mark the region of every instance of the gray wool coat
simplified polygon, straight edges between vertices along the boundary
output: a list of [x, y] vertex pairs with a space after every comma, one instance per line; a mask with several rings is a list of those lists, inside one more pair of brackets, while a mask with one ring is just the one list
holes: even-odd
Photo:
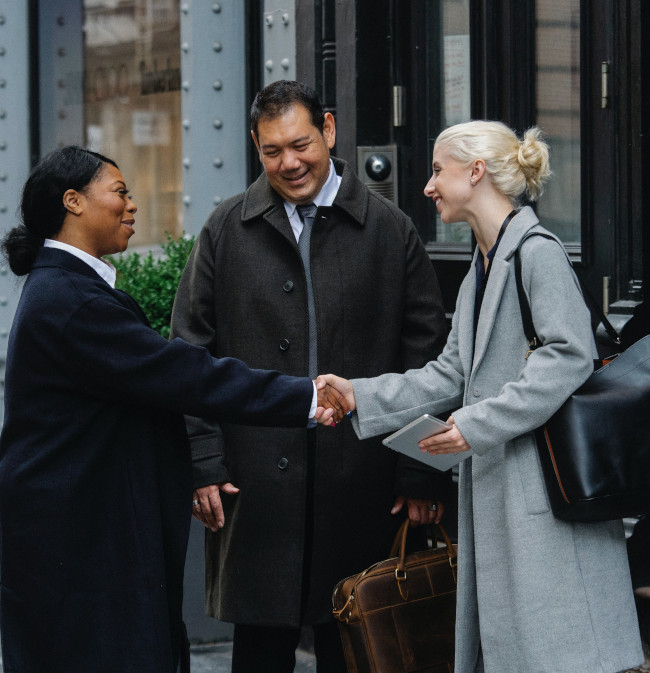
[[[389, 514], [396, 495], [442, 499], [440, 476], [422, 471], [422, 463], [404, 461], [377, 439], [359, 442], [347, 418], [334, 429], [320, 427], [309, 432], [315, 446], [308, 444], [308, 430], [249, 427], [224, 422], [219, 425], [193, 419], [189, 424], [196, 487], [230, 480], [241, 490], [237, 496], [223, 496], [226, 524], [218, 533], [206, 533], [206, 582], [208, 614], [233, 623], [292, 627], [331, 621], [331, 595], [336, 582], [386, 557], [402, 517]], [[311, 239], [311, 270], [317, 314], [319, 372], [336, 371], [349, 378], [421, 367], [443, 350], [447, 330], [439, 289], [430, 260], [412, 223], [397, 207], [365, 187], [346, 163], [333, 159], [342, 181], [332, 207], [318, 209]], [[308, 374], [308, 331], [306, 285], [303, 264], [283, 203], [263, 174], [244, 193], [227, 200], [212, 213], [201, 232], [180, 283], [173, 311], [172, 333], [222, 356], [237, 356], [252, 367]], [[304, 551], [310, 532], [312, 541], [310, 575], [304, 582], [310, 593], [302, 614]], [[309, 507], [307, 471], [313, 470], [313, 507]]]
[[[550, 511], [532, 431], [548, 419], [591, 372], [594, 349], [588, 311], [561, 243], [540, 226], [532, 209], [524, 208], [510, 223], [497, 250], [489, 277], [474, 344], [475, 273], [473, 265], [460, 289], [449, 341], [438, 360], [404, 374], [353, 381], [358, 410], [355, 428], [362, 439], [400, 427], [421, 415], [461, 406], [453, 415], [456, 425], [476, 454], [460, 465], [459, 559], [455, 673], [612, 673], [638, 665], [643, 660], [627, 560], [623, 528], [620, 521], [595, 524], [568, 523], [557, 520]], [[544, 345], [525, 359], [527, 342], [523, 332], [512, 256], [520, 246], [524, 284], [531, 306], [535, 328]]]

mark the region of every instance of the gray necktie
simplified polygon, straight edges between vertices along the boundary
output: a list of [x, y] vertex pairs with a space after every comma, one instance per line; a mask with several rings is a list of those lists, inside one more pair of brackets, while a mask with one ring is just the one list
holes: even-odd
[[317, 331], [314, 296], [310, 268], [310, 243], [313, 224], [317, 208], [313, 203], [310, 204], [297, 206], [298, 213], [300, 218], [303, 223], [303, 229], [299, 237], [298, 245], [305, 272], [308, 306], [309, 334], [309, 366], [308, 375], [313, 379], [318, 375], [317, 364]]

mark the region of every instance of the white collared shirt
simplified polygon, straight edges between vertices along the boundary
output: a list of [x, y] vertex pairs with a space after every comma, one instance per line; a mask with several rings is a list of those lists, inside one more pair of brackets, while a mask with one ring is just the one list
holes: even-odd
[[114, 266], [105, 260], [97, 258], [89, 254], [84, 251], [69, 244], [50, 239], [45, 239], [43, 246], [63, 250], [68, 252], [87, 264], [104, 280], [114, 289], [116, 280], [116, 270]]
[[[336, 196], [342, 180], [341, 176], [337, 175], [332, 159], [330, 157], [329, 162], [329, 173], [326, 181], [318, 194], [312, 201], [317, 207], [322, 206], [331, 206]], [[284, 200], [284, 206], [294, 234], [297, 242], [304, 226], [297, 211], [297, 204]]]

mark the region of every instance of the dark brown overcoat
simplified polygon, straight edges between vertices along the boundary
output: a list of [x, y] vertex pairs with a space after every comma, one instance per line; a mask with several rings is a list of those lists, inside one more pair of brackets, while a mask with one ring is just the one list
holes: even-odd
[[[385, 557], [401, 519], [389, 514], [396, 494], [440, 498], [435, 477], [418, 463], [402, 461], [377, 438], [360, 442], [346, 419], [334, 429], [288, 430], [190, 423], [196, 487], [229, 480], [242, 490], [235, 496], [224, 496], [226, 525], [218, 534], [206, 533], [207, 613], [233, 623], [284, 626], [325, 622], [331, 618], [331, 592], [337, 581]], [[342, 181], [333, 206], [318, 208], [311, 240], [311, 264], [318, 328], [318, 370], [348, 377], [366, 377], [422, 366], [438, 354], [446, 338], [445, 318], [436, 277], [427, 254], [411, 221], [394, 205], [366, 188], [344, 161], [333, 160]], [[307, 374], [307, 302], [303, 264], [281, 198], [273, 191], [264, 173], [247, 191], [222, 203], [210, 216], [197, 241], [178, 289], [172, 321], [172, 334], [208, 348], [214, 355], [239, 357], [253, 367], [275, 368], [291, 374]], [[311, 522], [313, 538], [309, 601], [301, 619], [301, 596], [305, 532]], [[308, 522], [307, 471], [313, 469], [313, 513]], [[307, 451], [308, 432], [315, 433], [315, 450]]]

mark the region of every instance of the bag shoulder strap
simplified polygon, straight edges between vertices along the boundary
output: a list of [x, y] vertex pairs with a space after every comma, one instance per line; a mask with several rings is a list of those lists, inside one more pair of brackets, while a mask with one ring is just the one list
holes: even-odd
[[[522, 271], [522, 266], [520, 252], [521, 244], [528, 238], [533, 235], [544, 235], [542, 234], [531, 233], [530, 235], [523, 238], [515, 252], [515, 273], [517, 290], [524, 331], [529, 344], [529, 350], [526, 354], [527, 359], [530, 353], [541, 345], [541, 343], [536, 333], [533, 322], [529, 303], [523, 286]], [[583, 296], [589, 303], [598, 318], [598, 324], [602, 323], [608, 335], [616, 345], [620, 345], [620, 336], [605, 315], [602, 309], [576, 274]]]

